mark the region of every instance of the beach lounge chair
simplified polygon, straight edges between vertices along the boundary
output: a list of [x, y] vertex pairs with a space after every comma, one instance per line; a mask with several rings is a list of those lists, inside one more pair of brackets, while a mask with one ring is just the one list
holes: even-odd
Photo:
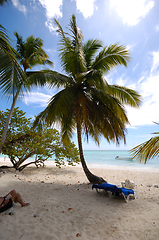
[[135, 200], [137, 197], [137, 191], [130, 189], [129, 189], [122, 187], [121, 188], [116, 186], [116, 185], [111, 184], [107, 183], [104, 183], [99, 185], [98, 184], [94, 184], [92, 185], [92, 189], [93, 191], [94, 187], [99, 194], [100, 189], [106, 190], [105, 191], [105, 192], [109, 191], [113, 193], [111, 194], [119, 195], [123, 195], [124, 198], [127, 203], [129, 200], [130, 195], [131, 193], [134, 197]]

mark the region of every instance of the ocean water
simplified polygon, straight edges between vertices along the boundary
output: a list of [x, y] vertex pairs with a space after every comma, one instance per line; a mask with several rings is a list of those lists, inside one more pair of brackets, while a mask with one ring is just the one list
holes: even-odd
[[[135, 161], [132, 159], [130, 154], [129, 151], [123, 150], [104, 150], [102, 151], [84, 151], [85, 159], [88, 165], [89, 164], [90, 164], [96, 167], [103, 167], [107, 166], [125, 168], [133, 168], [142, 169], [140, 168], [147, 169], [156, 169], [156, 167], [159, 171], [159, 157], [153, 158], [155, 159], [149, 160], [145, 165], [144, 163], [139, 161]], [[118, 157], [118, 158], [115, 157], [119, 156]]]
[[[96, 167], [105, 167], [109, 166], [110, 167], [120, 167], [120, 169], [129, 168], [141, 169], [150, 170], [148, 169], [154, 170], [158, 170], [159, 172], [159, 157], [153, 158], [155, 159], [150, 160], [145, 164], [138, 161], [136, 161], [132, 160], [130, 155], [129, 151], [123, 150], [97, 150], [85, 150], [84, 153], [84, 155], [86, 162], [89, 166]], [[4, 158], [5, 156], [1, 154], [0, 157], [0, 161], [4, 161]], [[50, 161], [54, 161], [53, 159], [49, 159]], [[116, 156], [118, 156], [117, 160], [116, 157]], [[30, 160], [33, 160], [31, 157]]]

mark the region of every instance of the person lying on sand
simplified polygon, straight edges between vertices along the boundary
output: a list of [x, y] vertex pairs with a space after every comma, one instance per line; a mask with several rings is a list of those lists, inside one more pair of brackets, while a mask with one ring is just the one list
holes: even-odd
[[31, 204], [27, 203], [23, 202], [23, 201], [19, 193], [18, 193], [14, 190], [13, 190], [6, 195], [7, 196], [1, 197], [0, 198], [0, 213], [5, 211], [12, 207], [13, 206], [13, 202], [16, 203], [17, 203], [17, 202], [21, 204], [21, 207], [29, 206]]

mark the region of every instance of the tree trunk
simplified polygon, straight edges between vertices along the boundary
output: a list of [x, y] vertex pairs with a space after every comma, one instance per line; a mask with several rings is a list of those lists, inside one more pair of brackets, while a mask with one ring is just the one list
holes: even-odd
[[16, 101], [18, 97], [19, 93], [21, 89], [21, 87], [19, 87], [19, 88], [14, 98], [13, 97], [13, 102], [9, 113], [7, 119], [4, 130], [3, 131], [3, 132], [0, 144], [0, 153], [1, 153], [3, 145], [5, 141], [6, 136], [8, 129], [9, 123], [11, 119], [12, 114], [16, 103]]
[[80, 154], [80, 158], [82, 166], [87, 178], [88, 179], [90, 183], [95, 184], [101, 184], [107, 182], [101, 177], [99, 177], [91, 173], [87, 166], [84, 158], [82, 145], [81, 132], [81, 128], [80, 123], [81, 122], [77, 121], [77, 129], [78, 145]]
[[23, 157], [20, 159], [18, 159], [20, 160], [15, 163], [17, 164], [14, 164], [14, 168], [17, 170], [19, 170], [20, 165], [22, 165], [24, 161], [30, 157], [32, 157], [36, 152], [37, 151], [33, 151], [31, 152], [24, 157]]

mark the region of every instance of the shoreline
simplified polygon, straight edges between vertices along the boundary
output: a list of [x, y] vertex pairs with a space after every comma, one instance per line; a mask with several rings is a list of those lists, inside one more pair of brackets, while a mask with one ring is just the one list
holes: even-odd
[[[92, 164], [87, 163], [88, 168], [96, 169], [109, 169], [130, 171], [147, 172], [154, 172], [159, 173], [159, 167], [149, 167], [148, 165], [141, 163], [143, 165], [137, 166], [139, 167], [135, 166], [129, 167], [131, 166], [110, 165]], [[9, 159], [10, 158], [6, 158], [5, 162], [0, 159], [0, 166], [5, 165], [12, 166], [12, 164]], [[54, 161], [49, 161], [48, 159], [45, 163], [46, 166], [51, 166], [55, 167], [56, 165]], [[77, 167], [82, 168], [81, 163], [74, 165], [69, 167]], [[33, 164], [29, 166], [26, 168], [33, 167], [37, 167]], [[65, 167], [62, 164], [61, 168]], [[70, 166], [66, 164], [65, 166]]]
[[[159, 230], [159, 216], [157, 211], [159, 204], [159, 188], [153, 187], [159, 183], [159, 174], [156, 172], [137, 171], [108, 168], [94, 168], [89, 166], [93, 174], [103, 177], [109, 183], [116, 184], [120, 184], [123, 180], [128, 179], [135, 182], [135, 188], [138, 192], [138, 199], [130, 198], [130, 202], [126, 203], [123, 197], [112, 196], [108, 197], [104, 192], [98, 194], [89, 183], [80, 165], [75, 167], [69, 166], [65, 166], [60, 169], [52, 165], [48, 164], [45, 168], [36, 168], [34, 165], [24, 169], [21, 173], [12, 168], [5, 169], [4, 173], [0, 171], [0, 195], [3, 196], [13, 189], [20, 193], [24, 201], [30, 203], [30, 206], [22, 209], [18, 203], [14, 209], [16, 213], [12, 216], [0, 214], [1, 240], [10, 239], [10, 240], [47, 239], [63, 240], [78, 239], [89, 240], [106, 239], [110, 240], [115, 239], [143, 240], [148, 239], [154, 240], [158, 238]], [[7, 161], [2, 163], [6, 165]]]

